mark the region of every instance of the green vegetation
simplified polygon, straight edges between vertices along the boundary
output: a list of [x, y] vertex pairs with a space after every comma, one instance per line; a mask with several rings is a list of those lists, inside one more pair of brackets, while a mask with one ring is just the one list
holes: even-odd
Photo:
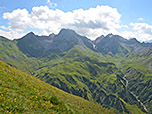
[[16, 42], [15, 42], [8, 40], [4, 40], [4, 38], [1, 39], [0, 37], [1, 41], [0, 39], [0, 60], [1, 60], [9, 64], [14, 67], [16, 67], [20, 69], [29, 73], [30, 73], [38, 67], [37, 60], [36, 58], [27, 57], [25, 54], [20, 51], [16, 45]]
[[79, 97], [69, 94], [50, 85], [36, 78], [8, 65], [0, 61], [0, 113], [36, 113], [34, 114], [41, 113], [63, 113], [67, 114], [68, 113], [73, 114], [71, 113], [91, 114], [96, 113], [100, 114], [101, 112], [104, 113], [112, 114], [113, 112], [104, 108], [99, 105], [85, 100]]
[[[141, 43], [134, 39], [127, 40], [117, 35], [110, 34], [104, 37], [104, 36], [99, 37], [96, 41], [91, 41], [85, 37], [79, 35], [74, 32], [75, 31], [63, 29], [58, 35], [42, 36], [38, 36], [30, 33], [19, 40], [10, 41], [4, 38], [0, 37], [0, 59], [9, 64], [10, 65], [29, 73], [38, 78], [48, 83], [49, 84], [45, 84], [39, 80], [33, 77], [28, 80], [33, 80], [32, 83], [24, 81], [23, 85], [22, 82], [23, 77], [19, 75], [20, 78], [15, 78], [15, 80], [18, 80], [18, 86], [25, 90], [27, 89], [26, 86], [22, 86], [26, 83], [28, 88], [28, 85], [35, 87], [34, 91], [38, 89], [40, 91], [44, 94], [45, 98], [38, 96], [42, 102], [44, 99], [48, 102], [57, 108], [59, 112], [69, 111], [69, 113], [78, 113], [76, 109], [80, 110], [79, 113], [84, 113], [88, 113], [88, 107], [85, 112], [81, 106], [79, 107], [75, 101], [78, 101], [79, 97], [74, 97], [75, 102], [70, 98], [69, 94], [55, 88], [53, 91], [49, 92], [49, 96], [44, 92], [47, 90], [41, 90], [38, 85], [44, 84], [43, 88], [47, 88], [50, 91], [48, 88], [51, 88], [50, 84], [71, 94], [79, 96], [91, 101], [96, 102], [101, 105], [107, 108], [111, 109], [117, 113], [131, 113], [135, 114], [144, 113], [148, 113], [152, 114], [152, 55], [152, 48], [150, 48], [151, 44]], [[27, 93], [29, 98], [25, 98], [30, 103], [29, 99], [32, 100], [37, 96], [37, 93], [31, 94], [33, 95]], [[51, 108], [45, 103], [48, 110], [57, 110]], [[36, 110], [35, 105], [31, 105], [33, 106], [32, 110]], [[10, 87], [5, 87], [2, 92], [6, 92], [5, 88], [9, 88]], [[40, 104], [40, 103], [34, 100], [35, 104]], [[63, 110], [59, 108], [60, 106], [64, 107]], [[23, 97], [19, 97], [21, 102]], [[72, 105], [67, 104], [72, 101]], [[65, 93], [67, 97], [65, 101]], [[16, 91], [18, 90], [21, 91], [18, 87]], [[29, 104], [27, 109], [30, 109]], [[39, 111], [44, 107], [42, 106]], [[14, 82], [11, 82], [14, 85], [15, 85]], [[29, 97], [35, 96], [32, 98]]]
[[[61, 89], [65, 91], [84, 98], [91, 101], [95, 101], [99, 103], [108, 108], [113, 107], [121, 112], [126, 112], [126, 113], [130, 112], [132, 113], [135, 111], [130, 109], [131, 108], [127, 106], [132, 106], [136, 108], [136, 110], [141, 110], [138, 108], [142, 108], [143, 107], [139, 104], [137, 99], [131, 95], [130, 90], [128, 93], [125, 86], [125, 80], [123, 79], [124, 75], [121, 70], [118, 69], [115, 64], [107, 62], [103, 62], [100, 58], [102, 55], [94, 53], [94, 52], [88, 50], [88, 51], [81, 50], [80, 48], [76, 47], [74, 47], [74, 48], [67, 52], [63, 57], [58, 57], [50, 63], [51, 60], [49, 60], [46, 67], [42, 62], [42, 67], [40, 64], [40, 69], [34, 72], [34, 75], [44, 81]], [[138, 103], [138, 107], [133, 106]], [[125, 103], [122, 101], [125, 100]], [[43, 61], [43, 59], [40, 60]]]

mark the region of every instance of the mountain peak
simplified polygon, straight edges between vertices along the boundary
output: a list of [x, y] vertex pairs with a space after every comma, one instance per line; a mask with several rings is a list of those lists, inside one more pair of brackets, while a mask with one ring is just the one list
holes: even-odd
[[49, 35], [50, 37], [55, 36], [55, 34], [53, 33]]
[[62, 30], [58, 33], [61, 34], [63, 35], [64, 34], [76, 34], [74, 30], [68, 29], [62, 28], [64, 29], [60, 29]]
[[140, 43], [136, 38], [133, 38], [129, 39], [130, 42], [135, 43]]
[[21, 39], [23, 38], [27, 38], [25, 39], [30, 38], [34, 38], [36, 36], [33, 32], [29, 32], [29, 33], [22, 37]]
[[111, 33], [106, 36], [107, 37], [112, 38], [114, 35]]
[[32, 32], [30, 32], [26, 35], [36, 35]]
[[101, 36], [95, 39], [94, 42], [96, 46], [103, 38], [104, 40], [104, 35], [101, 35]]
[[128, 40], [137, 41], [137, 39], [136, 38], [132, 38]]

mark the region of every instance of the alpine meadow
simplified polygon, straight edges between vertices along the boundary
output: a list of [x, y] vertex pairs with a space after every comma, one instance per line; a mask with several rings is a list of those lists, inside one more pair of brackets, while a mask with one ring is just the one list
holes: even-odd
[[[112, 0], [111, 2], [105, 0], [101, 1], [95, 0], [94, 2], [83, 0], [85, 1], [75, 0], [73, 2], [66, 0], [61, 1], [55, 0], [34, 1], [30, 0], [22, 3], [17, 0], [8, 4], [8, 0], [4, 1], [0, 0], [0, 84], [0, 113], [9, 114], [86, 114], [152, 114], [152, 31], [152, 27], [150, 17], [152, 20], [151, 9], [148, 10], [150, 2], [149, 0], [145, 0], [145, 2], [135, 0], [137, 4], [132, 1], [124, 0], [124, 4], [121, 0], [116, 1]], [[139, 11], [139, 6], [143, 6], [143, 9]], [[13, 2], [18, 2], [18, 5]], [[136, 5], [133, 8], [132, 4]]]

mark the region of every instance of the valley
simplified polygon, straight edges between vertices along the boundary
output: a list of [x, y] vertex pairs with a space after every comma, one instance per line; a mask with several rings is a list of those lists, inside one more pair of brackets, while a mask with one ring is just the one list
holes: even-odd
[[98, 37], [95, 41], [92, 41], [86, 37], [78, 34], [74, 31], [69, 29], [62, 29], [57, 35], [53, 34], [46, 36], [40, 36], [36, 35], [32, 32], [19, 39], [11, 41], [4, 37], [0, 37], [0, 59], [11, 66], [30, 74], [35, 78], [35, 77], [47, 83], [60, 89], [71, 94], [81, 97], [92, 102], [98, 103], [100, 105], [117, 113], [124, 114], [124, 113], [141, 114], [148, 113], [152, 114], [152, 63], [152, 43], [142, 43], [136, 40], [135, 38], [128, 40], [118, 35], [108, 34], [110, 35]]

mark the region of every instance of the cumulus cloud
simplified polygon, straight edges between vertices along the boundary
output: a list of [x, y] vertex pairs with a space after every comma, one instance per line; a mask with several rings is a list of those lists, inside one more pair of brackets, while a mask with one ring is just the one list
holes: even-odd
[[[144, 23], [130, 23], [130, 25], [121, 25], [121, 14], [116, 10], [118, 9], [107, 6], [98, 6], [94, 8], [90, 8], [86, 10], [82, 9], [78, 9], [70, 12], [65, 12], [61, 10], [57, 9], [51, 9], [47, 6], [40, 6], [38, 7], [33, 7], [31, 11], [32, 12], [30, 12], [25, 9], [17, 9], [11, 12], [7, 12], [3, 14], [3, 19], [7, 19], [9, 23], [8, 22], [8, 26], [1, 26], [0, 29], [0, 35], [3, 35], [9, 38], [18, 38], [25, 34], [31, 30], [36, 31], [37, 34], [42, 35], [48, 35], [52, 33], [58, 34], [57, 33], [63, 28], [67, 28], [75, 30], [76, 32], [93, 40], [99, 36], [104, 35], [111, 33], [120, 35], [126, 38], [132, 38], [134, 37], [141, 41], [147, 40], [151, 40], [152, 36], [152, 25], [151, 25]], [[123, 27], [125, 31], [118, 31], [122, 29]], [[47, 0], [48, 3], [51, 3], [51, 1]], [[132, 31], [130, 27], [134, 27]]]
[[5, 13], [3, 14], [3, 18], [6, 19], [10, 20], [8, 29], [11, 30], [19, 31], [23, 31], [28, 27], [26, 27], [30, 22], [30, 16], [27, 10], [25, 9], [20, 10], [22, 9], [16, 9], [18, 10], [15, 10], [11, 13]]
[[[38, 29], [42, 31], [42, 34], [46, 34], [47, 35], [51, 33], [58, 33], [61, 28], [68, 28], [76, 30], [76, 32], [80, 33], [81, 35], [85, 35], [93, 39], [102, 34], [107, 34], [113, 32], [117, 32], [116, 28], [117, 29], [121, 28], [120, 21], [121, 15], [117, 10], [116, 8], [112, 8], [108, 6], [98, 6], [95, 8], [91, 8], [87, 10], [79, 9], [75, 10], [71, 12], [64, 12], [58, 9], [52, 10], [51, 8], [50, 10], [48, 6], [42, 6], [38, 7], [33, 7], [31, 12], [29, 12], [25, 9], [18, 9], [11, 12], [8, 12], [3, 14], [3, 18], [9, 20], [9, 24], [8, 29], [11, 30], [22, 32], [26, 31], [28, 28], [33, 29]], [[48, 3], [51, 3], [50, 0], [48, 0]]]
[[137, 33], [136, 37], [141, 41], [152, 40], [152, 25], [150, 25], [146, 23], [130, 23], [130, 24], [136, 32]]
[[12, 31], [5, 31], [0, 29], [0, 36], [3, 36], [9, 39], [12, 39], [10, 40], [21, 38], [24, 34], [25, 36], [25, 33], [21, 33], [16, 31], [10, 30]]
[[129, 25], [133, 26], [133, 29], [136, 30], [141, 33], [145, 33], [151, 35], [152, 35], [152, 25], [151, 25], [144, 23], [132, 23]]
[[123, 31], [119, 33], [118, 34], [128, 39], [131, 38], [135, 38], [142, 42], [143, 41], [152, 40], [152, 25], [150, 25], [146, 23], [130, 23], [130, 24], [133, 28], [132, 32], [131, 30], [127, 31]]

